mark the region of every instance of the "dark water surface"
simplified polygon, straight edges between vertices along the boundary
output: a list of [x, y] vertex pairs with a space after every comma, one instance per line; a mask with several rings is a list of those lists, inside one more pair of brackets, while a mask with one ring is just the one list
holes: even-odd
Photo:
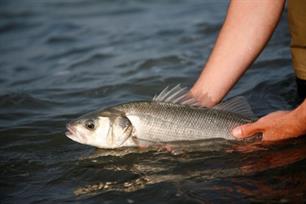
[[[64, 136], [65, 125], [67, 121], [85, 112], [117, 103], [141, 99], [148, 99], [166, 86], [179, 83], [190, 86], [194, 83], [210, 51], [225, 14], [227, 1], [177, 0], [157, 0], [153, 1], [127, 0], [0, 0], [0, 7], [0, 159], [0, 203], [175, 203], [230, 202], [234, 203], [265, 202], [305, 202], [306, 182], [306, 141], [302, 139], [271, 145], [258, 145], [254, 151], [244, 151], [249, 148], [212, 140], [199, 146], [195, 145], [185, 146], [184, 151], [173, 153], [163, 151], [126, 149], [119, 151], [97, 151], [93, 148], [75, 143]], [[290, 109], [297, 105], [296, 99], [294, 75], [291, 69], [290, 52], [288, 46], [290, 42], [285, 12], [278, 28], [266, 50], [228, 96], [243, 95], [248, 98], [256, 114], [260, 116], [279, 109]]]

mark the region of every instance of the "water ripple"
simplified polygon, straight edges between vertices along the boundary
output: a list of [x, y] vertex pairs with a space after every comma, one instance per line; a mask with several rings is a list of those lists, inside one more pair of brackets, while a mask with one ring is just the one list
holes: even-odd
[[[197, 78], [209, 54], [224, 18], [228, 1], [181, 0], [177, 1], [169, 0], [143, 1], [139, 0], [46, 0], [42, 1], [32, 0], [22, 1], [0, 0], [0, 48], [1, 52], [0, 65], [1, 69], [0, 84], [0, 157], [1, 203], [76, 203], [172, 203], [243, 202], [288, 202], [303, 203], [305, 195], [305, 173], [300, 169], [305, 169], [305, 141], [301, 139], [273, 145], [256, 145], [250, 146], [216, 140], [202, 142], [177, 144], [171, 153], [159, 148], [138, 149], [99, 150], [70, 141], [64, 134], [67, 121], [87, 112], [125, 102], [137, 100], [150, 100], [154, 94], [159, 93], [164, 87], [179, 84], [191, 86]], [[295, 80], [291, 67], [289, 45], [290, 41], [286, 16], [284, 16], [266, 49], [252, 67], [227, 96], [246, 95], [258, 116], [280, 109], [289, 109], [297, 106]]]

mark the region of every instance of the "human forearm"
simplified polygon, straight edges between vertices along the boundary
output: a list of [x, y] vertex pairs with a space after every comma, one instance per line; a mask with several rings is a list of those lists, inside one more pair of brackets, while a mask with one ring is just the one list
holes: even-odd
[[236, 82], [258, 55], [271, 36], [278, 22], [285, 0], [267, 0], [263, 1], [239, 0], [233, 0], [230, 4], [224, 24], [220, 32], [213, 50], [199, 78], [191, 90], [191, 94], [201, 102], [204, 106], [212, 106], [219, 102]]

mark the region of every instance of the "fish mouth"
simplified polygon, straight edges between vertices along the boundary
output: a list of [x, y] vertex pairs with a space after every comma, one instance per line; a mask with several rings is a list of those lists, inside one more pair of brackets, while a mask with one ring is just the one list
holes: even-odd
[[78, 130], [78, 128], [70, 124], [67, 124], [66, 129], [67, 127], [67, 131], [65, 133], [66, 136], [72, 140], [79, 143], [86, 144], [86, 140], [87, 141], [85, 136]]
[[76, 128], [69, 124], [67, 124], [66, 129], [67, 127], [67, 131], [65, 133], [66, 136], [74, 141], [78, 142], [77, 140], [79, 139], [77, 135], [79, 135], [76, 133], [78, 133], [76, 129]]
[[76, 128], [75, 128], [69, 124], [68, 123], [66, 127], [68, 131], [65, 132], [66, 136], [68, 133], [68, 135], [72, 135], [76, 134], [77, 130], [76, 132]]

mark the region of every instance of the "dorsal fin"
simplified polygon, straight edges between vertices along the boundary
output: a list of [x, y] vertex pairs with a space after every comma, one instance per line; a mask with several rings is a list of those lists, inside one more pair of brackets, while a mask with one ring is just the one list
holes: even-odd
[[[179, 84], [174, 87], [170, 89], [171, 88], [167, 87], [160, 92], [160, 94], [156, 95], [153, 97], [153, 101], [164, 102], [193, 106], [200, 107], [202, 107], [198, 101], [194, 98], [190, 95], [189, 96], [188, 88], [184, 87], [182, 88]], [[221, 110], [225, 111], [239, 114], [248, 118], [253, 118], [255, 119], [256, 117], [251, 108], [245, 97], [241, 96], [237, 96], [226, 101], [220, 103], [213, 107], [213, 109]]]
[[197, 100], [188, 94], [188, 89], [185, 87], [182, 88], [179, 84], [174, 87], [170, 89], [167, 87], [160, 92], [160, 94], [156, 95], [153, 97], [153, 101], [166, 102], [180, 104], [194, 106], [200, 106], [200, 104], [196, 101]]
[[237, 97], [232, 98], [221, 103], [213, 107], [213, 109], [224, 110], [230, 112], [237, 113], [243, 116], [250, 118], [256, 118], [256, 117], [251, 108], [245, 97], [241, 96], [237, 96]]

